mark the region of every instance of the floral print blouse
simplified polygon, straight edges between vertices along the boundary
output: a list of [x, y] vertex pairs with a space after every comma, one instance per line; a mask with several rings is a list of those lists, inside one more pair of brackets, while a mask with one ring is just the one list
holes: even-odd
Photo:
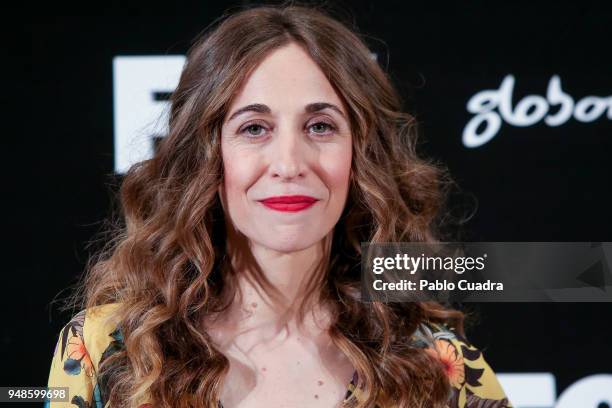
[[[117, 302], [84, 310], [75, 315], [60, 333], [52, 359], [48, 382], [48, 387], [68, 387], [69, 393], [68, 402], [45, 401], [44, 408], [103, 408], [106, 402], [106, 398], [99, 385], [96, 375], [100, 362], [123, 346], [123, 337], [116, 324], [106, 318], [112, 308], [119, 307]], [[464, 338], [444, 326], [433, 324], [427, 324], [414, 334], [413, 341], [416, 346], [425, 348], [427, 352], [441, 361], [451, 385], [451, 391], [447, 405], [448, 408], [474, 408], [478, 407], [497, 408], [512, 407], [492, 370], [483, 357], [482, 353]], [[345, 399], [354, 394], [359, 400], [360, 390], [357, 386], [357, 378], [356, 373], [348, 387]], [[153, 408], [147, 401], [142, 401], [141, 408]], [[378, 404], [376, 408], [390, 408], [393, 406]], [[220, 401], [217, 405], [222, 408]]]

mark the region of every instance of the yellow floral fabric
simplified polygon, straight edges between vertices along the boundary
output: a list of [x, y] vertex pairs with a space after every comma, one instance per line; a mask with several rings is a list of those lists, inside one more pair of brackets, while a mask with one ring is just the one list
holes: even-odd
[[[451, 329], [443, 325], [431, 324], [421, 324], [420, 329], [413, 335], [412, 342], [416, 347], [421, 347], [429, 354], [440, 361], [448, 378], [451, 388], [447, 408], [513, 408], [504, 392], [494, 372], [484, 358], [482, 352], [472, 345], [464, 338]], [[349, 386], [349, 391], [359, 396], [359, 389], [353, 381]], [[376, 408], [392, 408], [393, 404], [378, 404]]]
[[[69, 397], [67, 402], [45, 401], [44, 408], [103, 408], [108, 398], [105, 394], [104, 380], [97, 377], [100, 362], [123, 346], [123, 337], [117, 323], [109, 320], [110, 312], [115, 308], [120, 306], [117, 302], [83, 310], [75, 315], [61, 331], [52, 358], [48, 382], [48, 387], [68, 387]], [[497, 408], [512, 407], [490, 366], [486, 362], [480, 350], [471, 345], [467, 340], [445, 326], [433, 324], [423, 324], [413, 337], [412, 342], [417, 347], [421, 347], [442, 363], [451, 387], [447, 408], [474, 408], [478, 407]], [[353, 394], [359, 399], [360, 390], [357, 386], [356, 373], [348, 387], [346, 398]], [[392, 408], [393, 405], [379, 403], [376, 408]], [[144, 408], [152, 407], [145, 399], [139, 407]], [[220, 401], [217, 405], [222, 408]]]

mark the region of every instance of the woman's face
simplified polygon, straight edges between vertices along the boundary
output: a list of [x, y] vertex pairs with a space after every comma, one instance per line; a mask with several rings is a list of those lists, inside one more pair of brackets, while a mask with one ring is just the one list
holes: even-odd
[[[331, 231], [342, 213], [347, 197], [352, 156], [352, 140], [346, 109], [323, 72], [301, 47], [293, 43], [272, 52], [255, 69], [232, 102], [223, 123], [221, 148], [224, 166], [223, 205], [235, 228], [245, 235], [252, 243], [282, 252], [289, 252], [308, 248], [322, 239]], [[262, 202], [280, 196], [303, 196], [293, 198], [296, 203]]]

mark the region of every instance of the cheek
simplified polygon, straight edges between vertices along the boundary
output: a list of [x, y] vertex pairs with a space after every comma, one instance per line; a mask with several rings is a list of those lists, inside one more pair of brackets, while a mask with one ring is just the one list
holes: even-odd
[[328, 184], [331, 190], [332, 200], [338, 200], [343, 201], [348, 190], [352, 159], [351, 144], [347, 146], [343, 146], [336, 150], [330, 151], [322, 161], [323, 165], [324, 171], [328, 178]]
[[255, 168], [252, 163], [251, 156], [235, 148], [223, 146], [222, 152], [224, 179], [224, 187], [226, 195], [228, 208], [229, 212], [240, 211], [244, 199], [243, 195], [251, 184]]

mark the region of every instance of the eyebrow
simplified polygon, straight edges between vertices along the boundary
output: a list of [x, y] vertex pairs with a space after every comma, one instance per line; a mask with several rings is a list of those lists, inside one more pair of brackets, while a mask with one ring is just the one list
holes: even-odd
[[[248, 112], [267, 113], [271, 113], [271, 109], [267, 105], [263, 104], [250, 104], [239, 109], [234, 112], [229, 118], [227, 122], [231, 121], [238, 116], [244, 113]], [[343, 118], [347, 119], [345, 115], [340, 108], [333, 104], [325, 102], [317, 102], [306, 105], [304, 111], [307, 113], [312, 113], [321, 111], [328, 108], [333, 110], [340, 114]]]

